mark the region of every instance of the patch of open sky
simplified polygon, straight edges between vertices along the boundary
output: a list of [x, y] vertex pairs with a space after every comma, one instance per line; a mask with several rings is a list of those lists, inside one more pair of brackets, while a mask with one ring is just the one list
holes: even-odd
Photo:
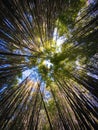
[[12, 66], [9, 64], [4, 64], [6, 65], [1, 65], [0, 68], [4, 68]]
[[45, 93], [45, 97], [48, 101], [49, 98], [50, 100], [51, 94], [50, 92], [46, 90]]
[[54, 30], [53, 36], [53, 40], [57, 43], [55, 45], [56, 49], [56, 53], [57, 53], [61, 52], [62, 44], [66, 41], [66, 37], [64, 36], [59, 37], [57, 26]]
[[30, 22], [32, 23], [33, 20], [32, 15], [28, 14], [27, 16]]
[[30, 75], [29, 79], [30, 77], [34, 82], [35, 80], [35, 82], [40, 80], [41, 77], [40, 76], [38, 72], [38, 68], [37, 67], [33, 67], [30, 69], [26, 70], [22, 72], [22, 77], [20, 78], [18, 78], [18, 83], [21, 83], [24, 79]]
[[3, 51], [7, 51], [6, 47], [4, 45], [0, 44], [0, 51], [5, 52]]
[[54, 82], [54, 78], [52, 77], [50, 78], [52, 82]]
[[45, 90], [46, 85], [44, 81], [42, 81], [40, 85], [40, 89], [43, 93]]
[[51, 91], [47, 91], [45, 88], [44, 95], [44, 101], [48, 102], [49, 100], [52, 96], [50, 92]]
[[89, 4], [93, 4], [97, 1], [95, 0], [89, 0], [87, 1], [89, 6]]
[[49, 68], [53, 66], [53, 64], [49, 61], [51, 60], [44, 60], [43, 64], [47, 66], [47, 68]]
[[7, 87], [7, 84], [4, 84], [2, 88], [0, 88], [0, 94], [4, 92]]
[[26, 12], [24, 13], [25, 17], [27, 17], [30, 22], [32, 23], [33, 19], [32, 15], [30, 13]]
[[13, 53], [22, 55], [26, 55], [31, 56], [31, 53], [28, 49], [24, 48], [22, 49], [24, 50], [15, 49], [13, 52]]
[[42, 80], [40, 87], [41, 92], [44, 93], [44, 101], [48, 102], [48, 101], [51, 97], [51, 95], [50, 90], [49, 92], [46, 88], [46, 83], [43, 81]]
[[31, 51], [27, 48], [23, 48], [24, 52], [26, 52], [26, 54], [31, 55]]
[[37, 60], [37, 63], [40, 63], [41, 61], [41, 59], [39, 57]]
[[98, 75], [88, 72], [87, 75], [88, 75], [98, 80]]
[[57, 40], [59, 36], [57, 30], [57, 26], [54, 30], [53, 35], [53, 40], [56, 41]]
[[65, 36], [62, 36], [58, 38], [56, 42], [56, 47], [57, 47], [56, 51], [57, 53], [62, 51], [61, 50], [62, 45], [66, 40]]
[[12, 51], [14, 52], [12, 53], [18, 54], [22, 54], [21, 50], [17, 49], [16, 49]]

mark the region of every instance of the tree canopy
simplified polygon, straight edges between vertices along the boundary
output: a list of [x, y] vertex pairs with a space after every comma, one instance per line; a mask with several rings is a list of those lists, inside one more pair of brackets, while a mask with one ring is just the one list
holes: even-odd
[[3, 130], [97, 130], [98, 126], [98, 0], [91, 1], [91, 0], [23, 0], [0, 0], [0, 129]]

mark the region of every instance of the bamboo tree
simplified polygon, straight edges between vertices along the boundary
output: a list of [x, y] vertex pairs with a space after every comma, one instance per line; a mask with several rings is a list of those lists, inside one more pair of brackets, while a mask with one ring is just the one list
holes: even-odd
[[[47, 1], [41, 0], [7, 0], [1, 0], [0, 3], [0, 129], [5, 130], [38, 130], [50, 129], [53, 130], [55, 129], [60, 130], [66, 130], [74, 129], [72, 130], [89, 129], [97, 129], [98, 119], [98, 98], [97, 92], [98, 80], [98, 64], [97, 66], [98, 58], [98, 40], [97, 36], [98, 32], [98, 0], [95, 1], [88, 5], [86, 0], [80, 0], [76, 1], [72, 0], [45, 0]], [[24, 79], [21, 83], [18, 83], [18, 79], [23, 76], [22, 75], [24, 71], [31, 68], [37, 68], [35, 74], [31, 69], [31, 74]], [[58, 45], [59, 41], [63, 42]], [[46, 95], [48, 91], [49, 96]]]

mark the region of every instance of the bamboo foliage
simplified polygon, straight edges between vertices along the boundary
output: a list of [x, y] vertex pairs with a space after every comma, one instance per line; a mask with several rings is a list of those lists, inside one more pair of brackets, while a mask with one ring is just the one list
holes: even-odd
[[[0, 130], [72, 130], [97, 130], [98, 124], [98, 37], [98, 0], [92, 2], [88, 5], [86, 0], [80, 0], [76, 1], [72, 0], [24, 0], [1, 0], [0, 3]], [[30, 75], [26, 74], [25, 79], [23, 79], [24, 73], [28, 70], [30, 71]], [[36, 68], [35, 72], [32, 70]], [[21, 82], [18, 80], [21, 79]]]

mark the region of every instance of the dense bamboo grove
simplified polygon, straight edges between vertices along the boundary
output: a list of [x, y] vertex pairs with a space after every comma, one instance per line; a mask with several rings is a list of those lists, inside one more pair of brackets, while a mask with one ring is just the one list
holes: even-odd
[[[50, 0], [0, 0], [0, 130], [98, 130], [98, 0], [92, 0], [94, 1], [87, 0]], [[28, 76], [27, 71], [28, 69], [30, 73]], [[24, 72], [26, 73], [24, 77]]]

